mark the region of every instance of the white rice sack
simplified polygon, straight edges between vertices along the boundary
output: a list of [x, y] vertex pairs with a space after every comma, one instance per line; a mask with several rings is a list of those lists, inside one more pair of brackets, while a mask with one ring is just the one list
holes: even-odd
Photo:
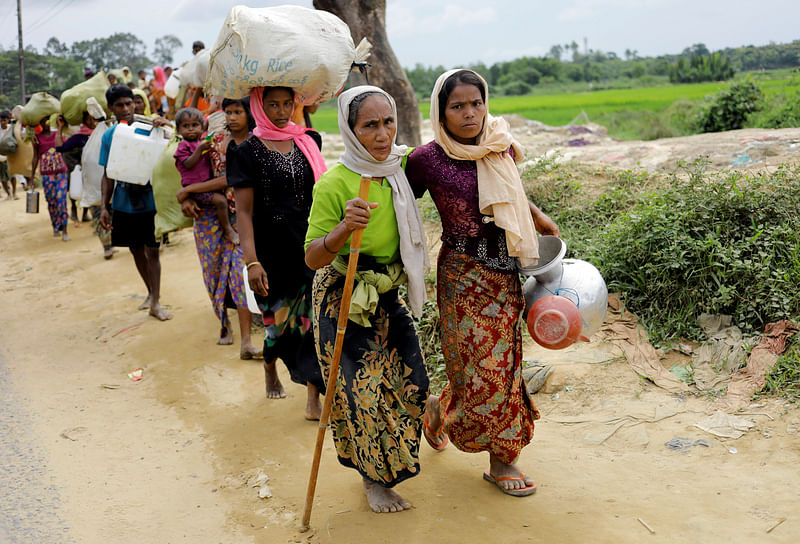
[[333, 98], [345, 83], [353, 62], [364, 62], [369, 54], [370, 44], [365, 39], [355, 48], [348, 26], [332, 13], [295, 6], [281, 6], [265, 8], [254, 8], [236, 6], [231, 9], [211, 50], [209, 72], [205, 87], [208, 94], [234, 98], [246, 96], [252, 88], [263, 86], [282, 86], [294, 88], [297, 103], [311, 105]]
[[203, 88], [208, 77], [209, 70], [210, 50], [203, 49], [191, 58], [182, 68], [180, 74], [180, 83], [186, 87], [199, 88]]

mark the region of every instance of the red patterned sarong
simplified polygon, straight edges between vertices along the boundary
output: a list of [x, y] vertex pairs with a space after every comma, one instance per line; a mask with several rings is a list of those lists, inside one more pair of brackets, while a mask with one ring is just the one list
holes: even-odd
[[[441, 340], [449, 381], [442, 392], [440, 402], [445, 429], [450, 439], [458, 449], [468, 452], [490, 451], [503, 463], [513, 463], [532, 438], [534, 430], [534, 420], [540, 417], [525, 388], [522, 376], [522, 314], [524, 302], [518, 274], [493, 270], [475, 259], [443, 246], [439, 256], [437, 276], [437, 294], [440, 317]], [[462, 397], [454, 391], [451, 384], [465, 384], [467, 393]]]

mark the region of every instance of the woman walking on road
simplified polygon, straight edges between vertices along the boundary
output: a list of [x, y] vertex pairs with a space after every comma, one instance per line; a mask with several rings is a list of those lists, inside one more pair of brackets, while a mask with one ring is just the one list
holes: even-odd
[[290, 122], [295, 103], [293, 90], [283, 87], [258, 87], [250, 93], [250, 109], [257, 125], [252, 136], [228, 150], [226, 172], [228, 184], [234, 187], [240, 243], [247, 269], [249, 284], [257, 296], [265, 327], [265, 339], [263, 352], [267, 398], [285, 398], [285, 390], [277, 375], [276, 361], [279, 357], [288, 368], [293, 382], [307, 386], [306, 419], [318, 419], [321, 411], [318, 392], [324, 388], [311, 333], [311, 284], [314, 273], [305, 265], [303, 244], [314, 183], [326, 168], [320, 152], [321, 139], [318, 134]]
[[[224, 236], [223, 231], [213, 209], [199, 207], [193, 197], [195, 192], [222, 191], [228, 187], [225, 175], [227, 150], [240, 144], [249, 137], [251, 128], [250, 123], [251, 118], [246, 99], [240, 100], [225, 99], [222, 104], [229, 133], [215, 135], [210, 153], [214, 179], [181, 188], [176, 195], [185, 216], [194, 218], [193, 230], [204, 281], [216, 315], [220, 322], [218, 344], [227, 345], [233, 343], [233, 331], [227, 310], [229, 302], [233, 302], [237, 310], [241, 338], [240, 359], [262, 358], [262, 351], [252, 345], [250, 327], [253, 316], [247, 307], [242, 274], [243, 268], [243, 258], [240, 247]], [[230, 224], [236, 229], [236, 213], [230, 213]]]
[[56, 151], [57, 141], [57, 133], [50, 128], [48, 118], [44, 117], [40, 122], [41, 132], [34, 136], [33, 147], [32, 169], [34, 173], [38, 164], [42, 180], [42, 184], [48, 206], [54, 236], [61, 236], [63, 241], [70, 241], [67, 231], [69, 217], [68, 200], [68, 179], [67, 168], [61, 155]]
[[452, 70], [438, 77], [431, 99], [431, 118], [435, 141], [416, 149], [408, 159], [408, 177], [418, 197], [429, 190], [440, 214], [443, 231], [437, 271], [437, 299], [439, 308], [442, 346], [449, 381], [440, 397], [429, 397], [426, 415], [426, 437], [433, 448], [442, 450], [448, 437], [458, 449], [468, 452], [489, 452], [489, 468], [482, 476], [506, 494], [521, 496], [533, 494], [537, 485], [514, 464], [523, 448], [531, 441], [538, 413], [524, 386], [522, 375], [522, 339], [521, 318], [524, 302], [515, 259], [525, 266], [534, 264], [539, 256], [535, 229], [544, 234], [558, 234], [558, 226], [526, 199], [515, 163], [522, 156], [504, 120], [488, 115], [486, 82], [476, 73], [468, 70]]
[[[412, 318], [397, 289], [407, 281], [412, 308], [419, 314], [424, 298], [424, 274], [427, 252], [426, 239], [416, 201], [403, 171], [407, 148], [395, 144], [397, 112], [393, 99], [382, 88], [361, 85], [344, 92], [339, 98], [338, 125], [346, 147], [340, 161], [316, 184], [306, 240], [306, 262], [317, 271], [314, 280], [314, 331], [320, 364], [327, 379], [337, 380], [330, 418], [339, 463], [359, 472], [370, 508], [376, 512], [399, 512], [412, 506], [392, 488], [419, 473], [419, 442], [429, 382]], [[342, 351], [339, 376], [329, 376], [352, 233], [364, 228], [355, 286]], [[358, 197], [362, 175], [371, 179], [367, 201]]]

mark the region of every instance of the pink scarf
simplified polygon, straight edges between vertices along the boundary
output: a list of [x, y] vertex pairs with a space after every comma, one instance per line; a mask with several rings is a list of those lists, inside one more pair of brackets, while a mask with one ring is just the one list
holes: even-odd
[[264, 87], [255, 87], [250, 94], [250, 106], [252, 115], [257, 125], [253, 132], [258, 137], [263, 139], [280, 141], [293, 140], [309, 162], [316, 182], [327, 169], [319, 148], [313, 138], [306, 133], [306, 129], [290, 121], [287, 126], [281, 129], [277, 127], [272, 123], [264, 112], [263, 101]]
[[164, 71], [160, 66], [156, 66], [153, 70], [154, 76], [154, 87], [158, 90], [163, 90], [164, 86], [166, 83], [167, 79], [166, 75]]

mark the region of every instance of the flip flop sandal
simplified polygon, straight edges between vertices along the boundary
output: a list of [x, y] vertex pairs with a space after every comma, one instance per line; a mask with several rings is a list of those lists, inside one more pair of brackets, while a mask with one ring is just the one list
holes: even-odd
[[[428, 424], [427, 415], [423, 416], [423, 435], [430, 446], [437, 451], [441, 451], [445, 449], [449, 442], [448, 436], [444, 431], [444, 425], [441, 426], [439, 434], [435, 435]], [[441, 443], [436, 444], [437, 439]]]
[[496, 478], [490, 474], [489, 469], [483, 473], [483, 479], [495, 485], [505, 494], [517, 497], [522, 497], [531, 495], [535, 493], [537, 489], [537, 487], [535, 483], [519, 489], [507, 489], [502, 486], [501, 482], [506, 481], [520, 481], [525, 482], [525, 473], [521, 473], [521, 478], [505, 477]]

